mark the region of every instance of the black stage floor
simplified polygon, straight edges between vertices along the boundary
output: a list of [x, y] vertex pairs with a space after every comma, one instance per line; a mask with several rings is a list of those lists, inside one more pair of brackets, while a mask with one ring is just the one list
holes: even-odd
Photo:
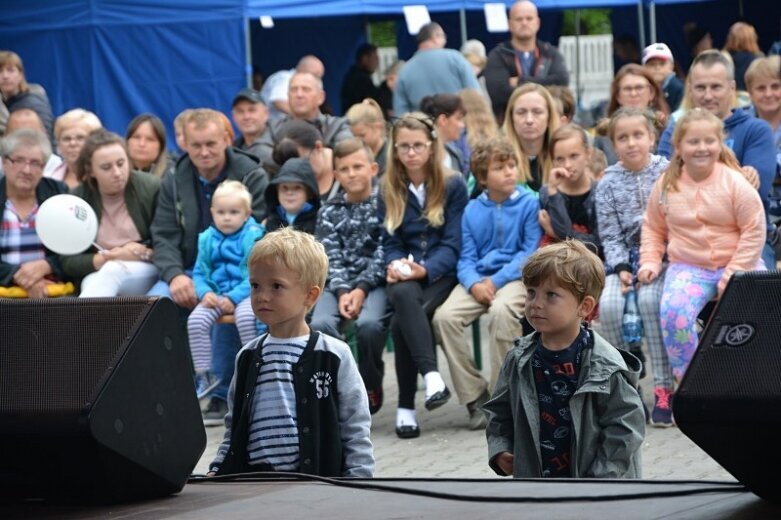
[[[495, 520], [500, 518], [547, 519], [634, 519], [687, 518], [708, 519], [781, 518], [781, 507], [764, 501], [733, 482], [711, 481], [561, 481], [482, 479], [394, 479], [311, 481], [246, 479], [232, 482], [205, 481], [189, 483], [180, 494], [164, 498], [109, 506], [56, 505], [40, 503], [0, 504], [0, 518], [113, 518], [132, 519], [205, 518], [216, 520], [261, 518], [278, 519], [405, 519], [409, 518], [480, 519]], [[437, 497], [438, 493], [462, 499]], [[421, 496], [412, 493], [426, 493], [432, 496]]]

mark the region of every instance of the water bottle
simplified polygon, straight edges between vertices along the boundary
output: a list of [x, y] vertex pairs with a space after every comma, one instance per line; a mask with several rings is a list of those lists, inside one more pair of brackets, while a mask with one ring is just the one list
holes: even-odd
[[632, 289], [625, 295], [625, 307], [623, 317], [623, 335], [626, 344], [631, 347], [639, 345], [644, 334], [643, 327], [643, 323], [639, 313], [636, 291]]

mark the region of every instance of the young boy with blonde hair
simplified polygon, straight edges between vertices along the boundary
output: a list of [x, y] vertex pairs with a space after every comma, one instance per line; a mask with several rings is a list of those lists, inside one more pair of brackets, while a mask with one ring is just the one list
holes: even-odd
[[370, 432], [370, 417], [366, 392], [349, 347], [341, 341], [310, 329], [304, 319], [323, 291], [328, 270], [328, 260], [323, 247], [310, 235], [287, 227], [270, 233], [254, 246], [248, 260], [252, 307], [256, 317], [268, 326], [269, 332], [244, 346], [237, 356], [236, 368], [229, 392], [225, 436], [210, 467], [209, 475], [259, 471], [284, 471], [336, 477], [373, 477], [374, 461]]
[[494, 395], [483, 407], [488, 417], [487, 436], [490, 467], [499, 474], [522, 478], [641, 478], [640, 450], [645, 432], [645, 420], [642, 402], [636, 388], [641, 363], [628, 352], [618, 350], [581, 323], [597, 304], [604, 285], [604, 268], [600, 259], [579, 241], [567, 240], [540, 249], [531, 256], [523, 269], [523, 282], [526, 287], [526, 316], [537, 332], [518, 339], [503, 364]]

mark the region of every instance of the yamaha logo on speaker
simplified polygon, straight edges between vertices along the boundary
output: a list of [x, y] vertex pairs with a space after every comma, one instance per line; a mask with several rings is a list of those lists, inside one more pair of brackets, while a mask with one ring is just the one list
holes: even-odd
[[735, 347], [742, 346], [753, 338], [755, 334], [755, 328], [746, 322], [741, 324], [727, 324], [721, 325], [717, 334], [713, 342], [713, 346], [725, 346]]

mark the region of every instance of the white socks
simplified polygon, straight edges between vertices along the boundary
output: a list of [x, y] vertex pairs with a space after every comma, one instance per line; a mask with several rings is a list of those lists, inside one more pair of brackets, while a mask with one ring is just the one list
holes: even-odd
[[396, 427], [407, 426], [417, 426], [416, 417], [416, 413], [414, 409], [398, 408], [397, 411], [396, 423]]
[[424, 375], [426, 390], [425, 396], [426, 400], [438, 392], [443, 391], [446, 387], [445, 383], [438, 371], [430, 371]]

